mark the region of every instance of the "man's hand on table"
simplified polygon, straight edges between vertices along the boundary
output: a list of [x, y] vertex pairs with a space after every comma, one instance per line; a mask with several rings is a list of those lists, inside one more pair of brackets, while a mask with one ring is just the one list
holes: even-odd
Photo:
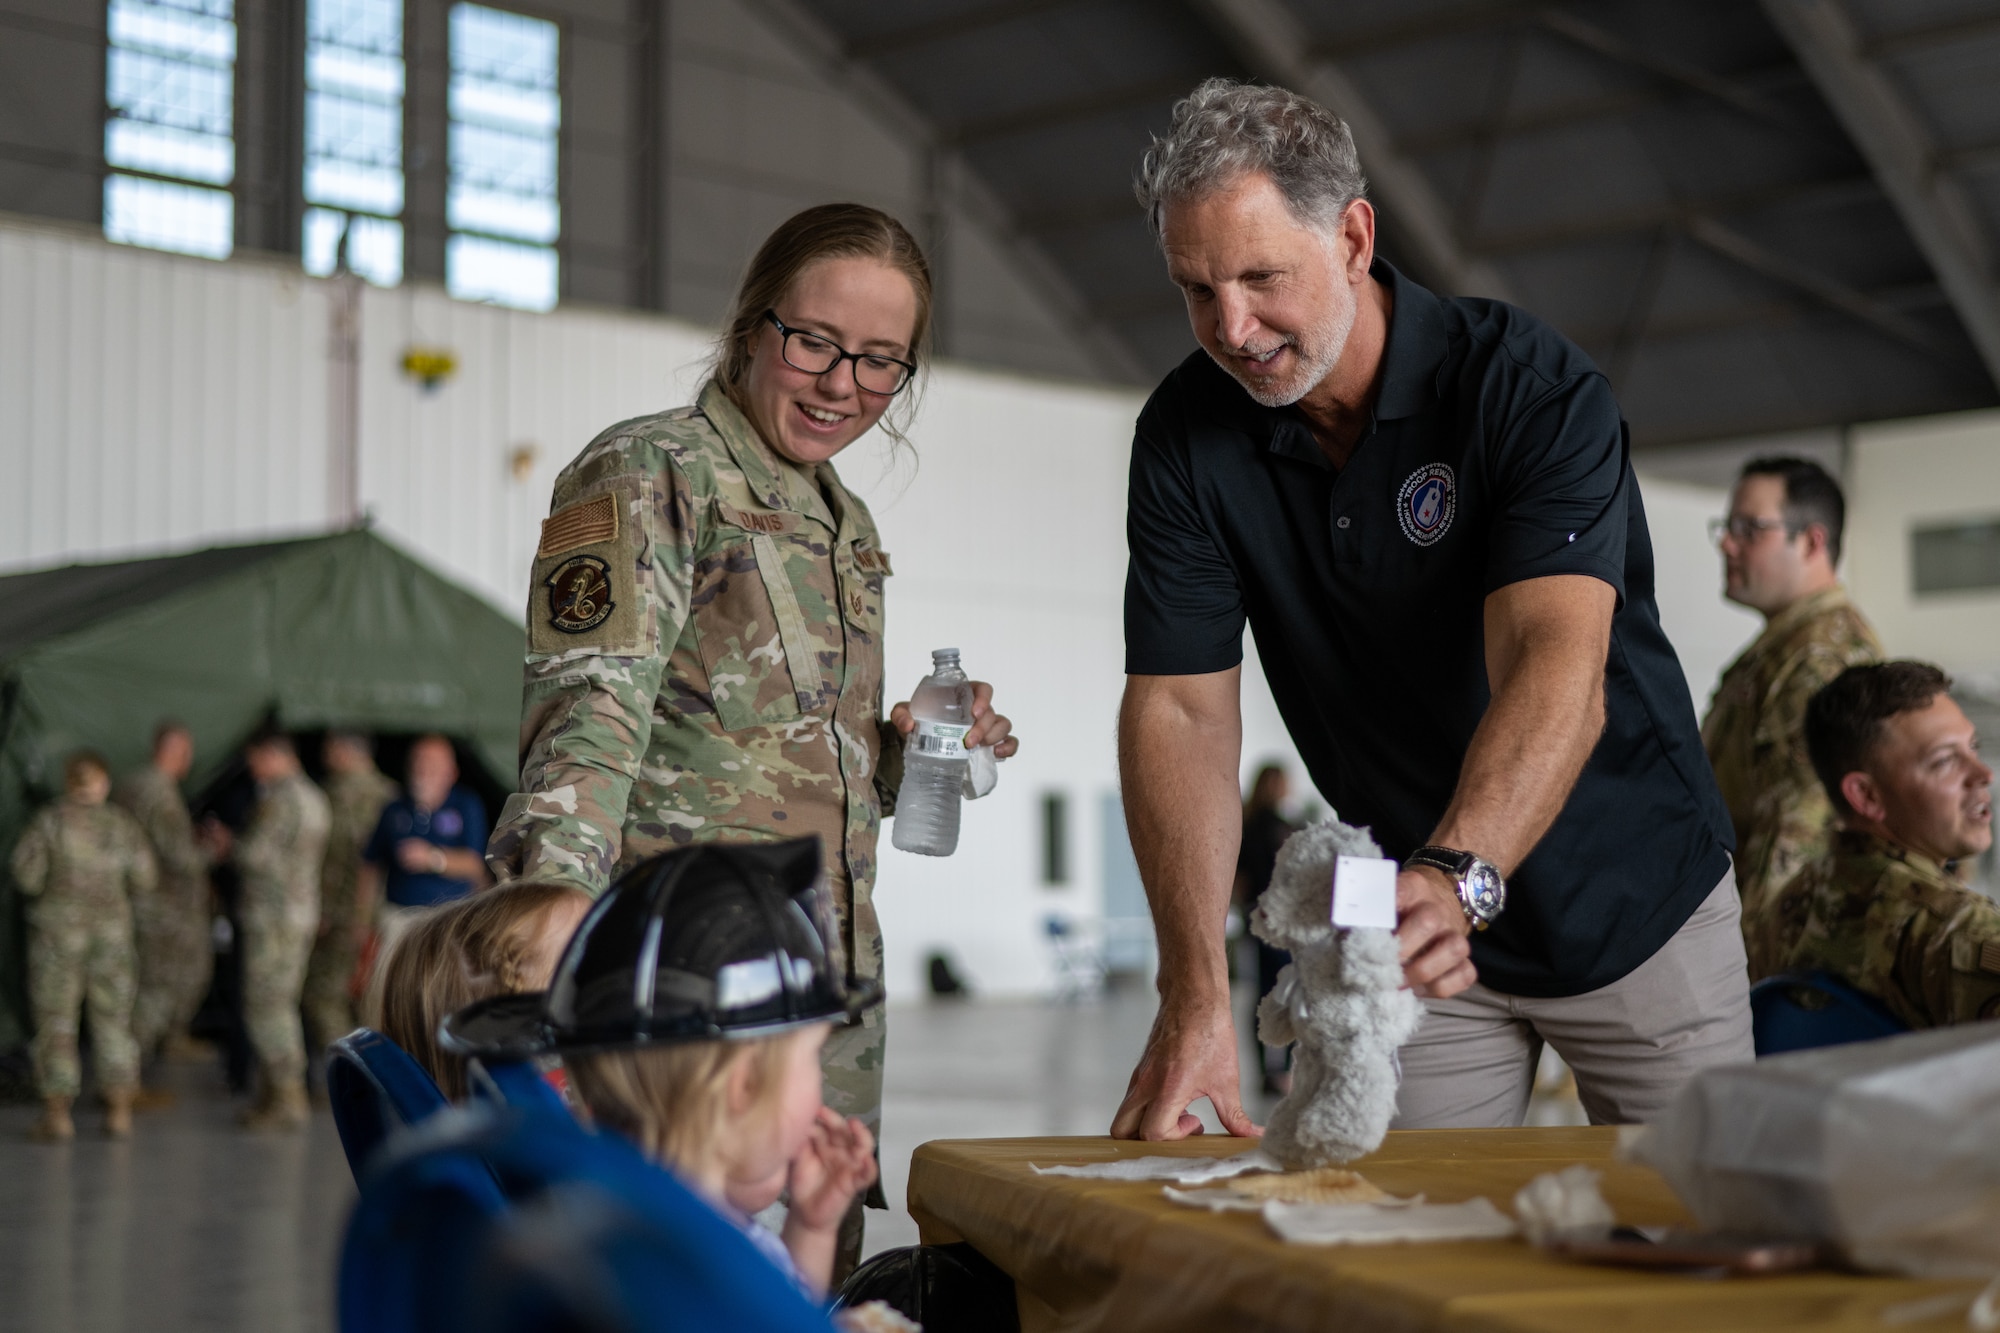
[[1460, 902], [1454, 883], [1441, 871], [1424, 865], [1402, 869], [1397, 878], [1398, 941], [1405, 982], [1419, 997], [1446, 998], [1464, 991], [1478, 979], [1470, 954], [1469, 939], [1471, 925]]
[[1212, 1001], [1177, 1001], [1163, 997], [1143, 1054], [1111, 1127], [1111, 1137], [1152, 1141], [1178, 1140], [1204, 1131], [1200, 1119], [1186, 1108], [1206, 1095], [1228, 1134], [1241, 1137], [1262, 1137], [1263, 1129], [1253, 1123], [1241, 1105], [1236, 1032], [1226, 995]]

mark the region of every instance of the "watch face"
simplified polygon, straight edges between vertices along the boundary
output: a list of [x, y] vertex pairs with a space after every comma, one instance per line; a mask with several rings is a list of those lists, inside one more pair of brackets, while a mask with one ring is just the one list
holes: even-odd
[[1472, 909], [1481, 919], [1491, 919], [1499, 914], [1504, 904], [1504, 885], [1498, 870], [1488, 863], [1482, 861], [1476, 863], [1466, 877], [1465, 883]]

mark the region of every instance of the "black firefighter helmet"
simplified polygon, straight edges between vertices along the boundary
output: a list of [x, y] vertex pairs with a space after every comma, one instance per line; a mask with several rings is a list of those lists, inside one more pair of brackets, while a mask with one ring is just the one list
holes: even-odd
[[772, 844], [698, 844], [651, 857], [622, 875], [590, 910], [565, 948], [547, 992], [489, 997], [446, 1018], [439, 1032], [440, 1045], [453, 1054], [490, 1060], [517, 1060], [550, 1053], [759, 1037], [827, 1020], [850, 1020], [882, 998], [879, 983], [848, 990], [831, 939], [831, 909], [821, 878], [819, 839], [808, 837]]

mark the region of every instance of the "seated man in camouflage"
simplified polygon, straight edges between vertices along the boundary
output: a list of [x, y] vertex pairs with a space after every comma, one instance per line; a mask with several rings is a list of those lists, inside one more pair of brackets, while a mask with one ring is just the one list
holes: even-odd
[[1825, 969], [1880, 1000], [1902, 1021], [1917, 1029], [2000, 1017], [2000, 906], [1964, 885], [1960, 865], [1992, 845], [1991, 769], [1979, 759], [1975, 729], [1947, 692], [1951, 682], [1941, 670], [1922, 662], [1900, 661], [1849, 668], [1812, 698], [1806, 712], [1806, 737], [1812, 762], [1842, 822], [1831, 855], [1803, 870], [1781, 893], [1750, 954], [1752, 976]]

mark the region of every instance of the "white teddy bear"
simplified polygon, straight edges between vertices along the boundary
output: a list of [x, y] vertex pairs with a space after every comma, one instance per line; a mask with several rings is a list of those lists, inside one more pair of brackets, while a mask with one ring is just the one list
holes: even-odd
[[1417, 1029], [1423, 1010], [1418, 998], [1404, 987], [1395, 936], [1388, 930], [1335, 928], [1331, 920], [1332, 883], [1338, 856], [1381, 857], [1381, 851], [1368, 832], [1329, 817], [1293, 835], [1280, 851], [1271, 883], [1259, 899], [1249, 925], [1258, 938], [1292, 956], [1258, 1010], [1260, 1039], [1274, 1047], [1294, 1043], [1293, 1086], [1272, 1112], [1262, 1147], [1294, 1170], [1347, 1162], [1379, 1148], [1393, 1117], [1400, 1075], [1396, 1051]]

